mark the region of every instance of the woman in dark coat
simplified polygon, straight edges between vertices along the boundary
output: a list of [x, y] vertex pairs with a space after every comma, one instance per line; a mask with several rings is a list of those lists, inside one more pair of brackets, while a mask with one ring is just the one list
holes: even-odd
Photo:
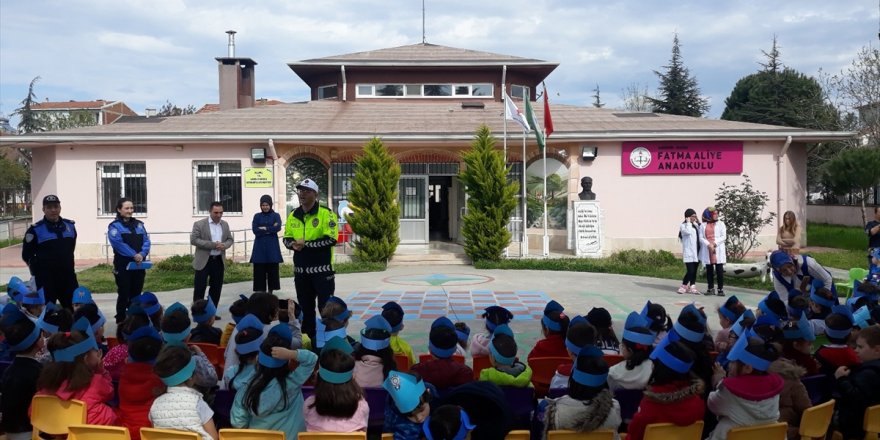
[[277, 233], [282, 229], [282, 223], [280, 215], [272, 209], [273, 202], [270, 195], [263, 195], [260, 199], [260, 205], [261, 211], [255, 214], [252, 221], [252, 230], [255, 236], [253, 249], [250, 261], [253, 266], [253, 292], [271, 292], [280, 289], [279, 265], [282, 261], [282, 257]]

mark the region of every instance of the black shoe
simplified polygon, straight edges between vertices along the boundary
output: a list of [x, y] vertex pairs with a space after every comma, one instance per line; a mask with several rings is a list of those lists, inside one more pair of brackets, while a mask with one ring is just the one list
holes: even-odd
[[724, 297], [725, 295], [723, 289], [721, 289], [719, 288], [717, 292], [717, 296]]
[[703, 294], [706, 296], [710, 296], [715, 295], [715, 289], [713, 288], [708, 288]]

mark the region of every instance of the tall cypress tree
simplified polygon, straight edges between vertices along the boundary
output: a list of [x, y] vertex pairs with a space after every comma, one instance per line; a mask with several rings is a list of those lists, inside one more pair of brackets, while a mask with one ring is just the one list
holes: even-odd
[[463, 235], [465, 239], [465, 252], [474, 261], [483, 260], [498, 261], [510, 242], [511, 235], [507, 228], [511, 214], [517, 205], [516, 196], [520, 185], [516, 182], [508, 182], [507, 176], [509, 172], [501, 152], [495, 149], [495, 140], [487, 126], [483, 125], [478, 129], [470, 150], [462, 154], [466, 167], [459, 175], [459, 180], [465, 185], [468, 196], [467, 213], [463, 219]]
[[400, 209], [398, 203], [398, 187], [401, 171], [400, 166], [379, 138], [373, 138], [365, 145], [363, 154], [357, 160], [355, 166], [355, 174], [351, 182], [351, 189], [348, 195], [350, 202], [349, 206], [355, 212], [346, 218], [357, 237], [353, 243], [355, 256], [363, 261], [387, 262], [394, 253], [399, 242], [399, 221]]
[[32, 108], [33, 104], [36, 103], [36, 96], [34, 90], [36, 82], [41, 78], [38, 76], [32, 79], [29, 86], [28, 95], [20, 102], [21, 106], [13, 113], [19, 115], [20, 121], [18, 125], [18, 129], [20, 133], [32, 133], [46, 131], [46, 123]]
[[660, 86], [658, 92], [658, 98], [648, 98], [653, 108], [653, 112], [696, 117], [700, 117], [709, 110], [708, 100], [700, 96], [700, 90], [696, 78], [691, 75], [688, 68], [684, 66], [681, 55], [679, 39], [676, 32], [673, 39], [672, 57], [668, 65], [664, 66], [665, 72], [653, 71], [660, 78]]

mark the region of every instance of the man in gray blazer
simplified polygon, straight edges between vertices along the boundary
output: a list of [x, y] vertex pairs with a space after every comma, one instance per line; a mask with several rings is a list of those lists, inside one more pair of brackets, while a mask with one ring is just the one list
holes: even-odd
[[194, 222], [189, 243], [195, 247], [193, 263], [195, 273], [193, 301], [199, 300], [204, 298], [206, 288], [210, 285], [209, 295], [215, 306], [219, 308], [219, 302], [223, 283], [225, 264], [225, 251], [233, 245], [233, 238], [228, 223], [222, 220], [223, 212], [223, 206], [218, 200], [210, 205], [210, 217]]

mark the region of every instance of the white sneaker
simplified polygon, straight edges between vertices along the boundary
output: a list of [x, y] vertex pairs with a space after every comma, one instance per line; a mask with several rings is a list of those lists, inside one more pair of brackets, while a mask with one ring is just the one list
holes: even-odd
[[687, 293], [698, 295], [702, 294], [701, 293], [696, 287], [695, 285], [691, 285], [688, 290]]
[[680, 294], [684, 294], [688, 292], [688, 287], [685, 285], [681, 285], [679, 289], [678, 287], [677, 293]]

